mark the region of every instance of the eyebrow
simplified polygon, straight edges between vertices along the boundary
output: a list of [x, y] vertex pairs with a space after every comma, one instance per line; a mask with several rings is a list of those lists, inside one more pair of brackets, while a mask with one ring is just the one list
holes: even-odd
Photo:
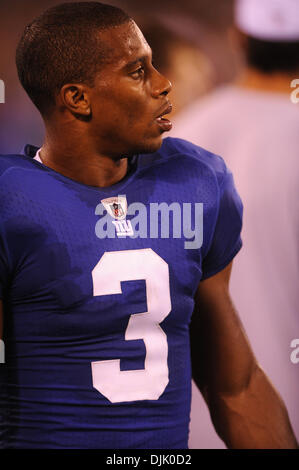
[[125, 68], [129, 68], [133, 66], [139, 64], [137, 63], [142, 63], [144, 64], [146, 60], [149, 56], [150, 55], [144, 55], [135, 60], [127, 63], [125, 66]]

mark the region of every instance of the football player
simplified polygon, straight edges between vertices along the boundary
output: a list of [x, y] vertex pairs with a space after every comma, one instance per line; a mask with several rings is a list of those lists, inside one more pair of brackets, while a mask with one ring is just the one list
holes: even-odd
[[[134, 21], [118, 8], [94, 2], [60, 4], [47, 11], [26, 27], [18, 46], [16, 59], [20, 81], [45, 121], [46, 135], [41, 149], [26, 144], [23, 155], [1, 156], [0, 161], [0, 295], [3, 313], [6, 362], [1, 369], [2, 432], [1, 445], [5, 448], [187, 448], [192, 374], [209, 407], [215, 429], [229, 448], [295, 448], [297, 444], [284, 405], [255, 358], [229, 297], [229, 282], [232, 260], [241, 247], [242, 204], [234, 187], [232, 176], [221, 158], [183, 140], [162, 138], [162, 134], [171, 129], [171, 123], [164, 116], [171, 111], [169, 96], [172, 84], [153, 67], [150, 48]], [[150, 208], [154, 204], [171, 206], [174, 201], [181, 210], [203, 204], [203, 213], [191, 212], [192, 225], [203, 229], [201, 246], [186, 244], [184, 219], [175, 220], [166, 238], [161, 217], [158, 236], [151, 231]], [[121, 217], [133, 221], [129, 206], [137, 203], [146, 209], [139, 217], [139, 223], [150, 227], [146, 235], [138, 236], [138, 224], [132, 224], [134, 235], [104, 236], [96, 228], [108, 199], [111, 212], [106, 226]], [[178, 229], [183, 227], [184, 234], [178, 237]]]

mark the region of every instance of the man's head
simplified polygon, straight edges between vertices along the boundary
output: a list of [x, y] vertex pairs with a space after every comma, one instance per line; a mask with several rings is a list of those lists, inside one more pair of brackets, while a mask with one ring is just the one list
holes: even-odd
[[115, 7], [94, 2], [82, 2], [61, 4], [51, 8], [35, 19], [26, 27], [17, 48], [16, 61], [19, 77], [24, 88], [42, 114], [48, 113], [55, 103], [55, 96], [65, 83], [86, 83], [92, 85], [96, 74], [112, 52], [102, 42], [98, 33], [108, 28], [113, 27], [129, 22], [130, 18], [126, 13]]
[[294, 76], [299, 72], [299, 41], [267, 41], [248, 36], [243, 36], [241, 39], [244, 49], [247, 62], [249, 66], [265, 74], [279, 73]]
[[19, 77], [24, 88], [47, 122], [54, 114], [56, 119], [61, 115], [68, 113], [68, 118], [86, 123], [84, 131], [92, 139], [98, 140], [101, 152], [109, 152], [114, 155], [139, 151], [155, 151], [161, 144], [161, 133], [167, 129], [167, 123], [156, 119], [166, 110], [168, 103], [166, 97], [172, 85], [153, 68], [151, 60], [151, 50], [138, 27], [126, 13], [115, 7], [95, 2], [80, 2], [58, 5], [48, 10], [26, 27], [17, 49], [16, 60]]
[[238, 29], [241, 33], [239, 37], [244, 48], [249, 66], [264, 73], [281, 73], [288, 74], [297, 72], [299, 68], [299, 5], [298, 0], [278, 0], [274, 1], [264, 0], [235, 0], [235, 22]]

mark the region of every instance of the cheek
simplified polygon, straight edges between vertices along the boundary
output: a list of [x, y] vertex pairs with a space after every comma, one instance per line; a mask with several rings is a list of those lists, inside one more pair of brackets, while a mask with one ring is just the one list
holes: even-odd
[[130, 103], [130, 106], [127, 107], [127, 122], [129, 126], [136, 128], [143, 129], [147, 129], [154, 124], [154, 113], [149, 107], [148, 102], [140, 101], [136, 100], [135, 103]]
[[103, 93], [98, 97], [94, 111], [94, 116], [97, 122], [97, 125], [107, 132], [111, 126], [119, 133], [125, 133], [128, 135], [129, 131], [134, 128], [134, 135], [138, 131], [143, 134], [145, 130], [154, 125], [154, 112], [150, 107], [149, 98], [146, 97], [146, 93], [137, 89], [130, 90], [130, 92], [124, 91], [119, 87], [114, 87], [113, 92], [110, 88], [110, 92]]

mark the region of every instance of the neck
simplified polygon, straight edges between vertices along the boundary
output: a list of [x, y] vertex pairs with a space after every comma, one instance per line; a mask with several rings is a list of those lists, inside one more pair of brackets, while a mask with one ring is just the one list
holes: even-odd
[[236, 81], [236, 85], [243, 87], [262, 91], [282, 93], [285, 94], [290, 94], [292, 90], [290, 86], [291, 81], [295, 78], [293, 75], [291, 76], [285, 73], [277, 72], [270, 74], [263, 73], [253, 68], [247, 68], [239, 77]]
[[40, 156], [44, 164], [61, 174], [81, 183], [92, 186], [99, 187], [107, 187], [117, 183], [124, 178], [127, 173], [128, 167], [128, 158], [112, 158], [111, 156], [102, 154], [96, 147], [94, 142], [88, 139], [85, 132], [79, 133], [78, 129], [70, 130], [58, 125], [55, 129], [47, 127], [45, 140], [41, 149]]

